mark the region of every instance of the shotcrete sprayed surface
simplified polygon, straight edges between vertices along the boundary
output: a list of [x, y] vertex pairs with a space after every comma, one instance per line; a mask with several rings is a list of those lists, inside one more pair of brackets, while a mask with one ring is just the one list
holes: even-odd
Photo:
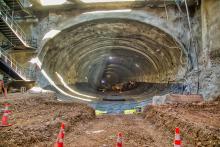
[[64, 145], [67, 147], [108, 147], [115, 146], [118, 132], [122, 132], [123, 136], [123, 143], [125, 147], [173, 147], [174, 131], [175, 127], [180, 127], [184, 147], [204, 146], [211, 147], [216, 146], [216, 147], [220, 146], [220, 101], [217, 101], [205, 103], [185, 104], [184, 105], [178, 104], [159, 106], [151, 106], [146, 107], [144, 113], [139, 115], [115, 115], [95, 116], [94, 110], [86, 105], [77, 103], [58, 102], [53, 94], [29, 94], [17, 94], [9, 95], [7, 99], [0, 98], [0, 103], [1, 105], [9, 101], [12, 105], [11, 110], [10, 121], [14, 126], [0, 128], [0, 147], [12, 147], [17, 146], [28, 147], [33, 146], [40, 147], [53, 146], [59, 131], [60, 122], [64, 122], [66, 127], [65, 132]]

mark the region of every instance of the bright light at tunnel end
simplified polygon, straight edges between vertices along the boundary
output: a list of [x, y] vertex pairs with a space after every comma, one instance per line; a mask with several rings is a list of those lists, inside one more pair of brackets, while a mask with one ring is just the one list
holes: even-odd
[[112, 60], [114, 58], [111, 56], [110, 55], [109, 60]]

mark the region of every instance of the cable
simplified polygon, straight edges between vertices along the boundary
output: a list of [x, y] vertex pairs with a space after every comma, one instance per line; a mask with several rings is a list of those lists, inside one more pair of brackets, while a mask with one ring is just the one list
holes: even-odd
[[186, 9], [188, 22], [190, 32], [190, 36], [192, 34], [191, 31], [192, 33], [191, 26], [191, 22], [190, 21], [188, 7], [187, 2], [188, 1], [184, 0], [185, 2]]
[[181, 2], [181, 0], [175, 0], [177, 7], [181, 14], [182, 13], [183, 15], [183, 12], [180, 6]]
[[167, 21], [169, 19], [167, 9], [166, 5], [165, 0], [164, 0], [164, 4], [166, 15]]

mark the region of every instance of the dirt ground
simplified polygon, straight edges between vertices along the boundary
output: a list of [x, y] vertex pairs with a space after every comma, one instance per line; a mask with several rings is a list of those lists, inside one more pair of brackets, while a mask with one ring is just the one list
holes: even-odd
[[219, 99], [212, 102], [203, 102], [191, 104], [178, 104], [158, 106], [148, 106], [145, 110], [144, 116], [147, 121], [157, 126], [159, 130], [163, 131], [172, 132], [176, 126], [180, 128], [184, 147], [189, 146], [189, 147], [194, 146], [209, 147], [220, 147], [220, 103]]
[[173, 147], [174, 131], [175, 127], [180, 127], [181, 135], [184, 147], [220, 147], [220, 101], [206, 103], [186, 104], [177, 104], [158, 106], [147, 106], [143, 114], [135, 115], [112, 115], [98, 116], [96, 117], [93, 109], [84, 104], [59, 102], [54, 100], [55, 99], [53, 94], [13, 94], [7, 99], [0, 99], [0, 106], [6, 102], [10, 102], [12, 105], [12, 113], [10, 116], [10, 121], [14, 126], [0, 128], [0, 147], [12, 147], [16, 146], [29, 147], [45, 147], [53, 146], [59, 131], [60, 122], [64, 122], [66, 124], [65, 133], [64, 146], [69, 147], [111, 147], [115, 146], [118, 132], [122, 132], [123, 136], [123, 143], [125, 147]]
[[11, 146], [9, 147], [17, 146], [28, 147], [40, 144], [43, 142], [49, 146], [55, 141], [60, 127], [60, 123], [63, 122], [66, 124], [66, 130], [72, 131], [77, 123], [84, 123], [95, 118], [95, 114], [93, 109], [84, 104], [74, 103], [69, 103], [59, 102], [54, 100], [54, 94], [14, 94], [12, 95], [8, 95], [8, 99], [0, 99], [0, 105], [3, 109], [3, 104], [7, 102], [11, 104], [12, 113], [9, 117], [10, 119], [10, 123], [14, 125], [10, 127], [0, 127], [0, 146], [3, 147]]

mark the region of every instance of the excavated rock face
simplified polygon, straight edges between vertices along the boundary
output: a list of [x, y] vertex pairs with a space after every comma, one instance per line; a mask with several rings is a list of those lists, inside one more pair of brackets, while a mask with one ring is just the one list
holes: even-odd
[[42, 63], [42, 68], [52, 80], [54, 84], [67, 93], [79, 96], [75, 91], [74, 85], [77, 83], [87, 83], [91, 88], [96, 89], [103, 85], [113, 85], [117, 83], [130, 81], [158, 83], [165, 83], [183, 78], [186, 71], [187, 59], [185, 50], [179, 42], [172, 36], [172, 32], [167, 32], [156, 26], [133, 19], [117, 18], [104, 18], [102, 19], [96, 19], [76, 24], [64, 29], [54, 37], [45, 43], [39, 55], [39, 58]]
[[201, 67], [200, 82], [200, 91], [207, 100], [214, 99], [220, 95], [219, 91], [220, 85], [220, 67], [219, 69], [220, 61], [220, 44], [219, 40], [220, 32], [220, 16], [218, 15], [214, 15], [220, 13], [220, 1], [203, 0], [202, 3], [201, 9], [202, 9], [201, 13], [202, 17], [202, 39], [203, 48], [201, 53], [200, 54], [200, 63]]
[[[219, 146], [220, 142], [220, 136], [219, 138], [220, 133], [219, 128], [219, 108], [220, 104], [217, 100], [216, 102], [203, 103], [203, 102], [191, 104], [178, 104], [158, 106], [150, 106], [146, 107], [144, 113], [145, 113], [144, 118], [145, 116], [146, 121], [149, 121], [157, 126], [157, 130], [168, 130], [172, 135], [176, 126], [178, 126], [181, 131], [182, 143], [185, 146]], [[172, 136], [169, 142], [172, 142]]]

